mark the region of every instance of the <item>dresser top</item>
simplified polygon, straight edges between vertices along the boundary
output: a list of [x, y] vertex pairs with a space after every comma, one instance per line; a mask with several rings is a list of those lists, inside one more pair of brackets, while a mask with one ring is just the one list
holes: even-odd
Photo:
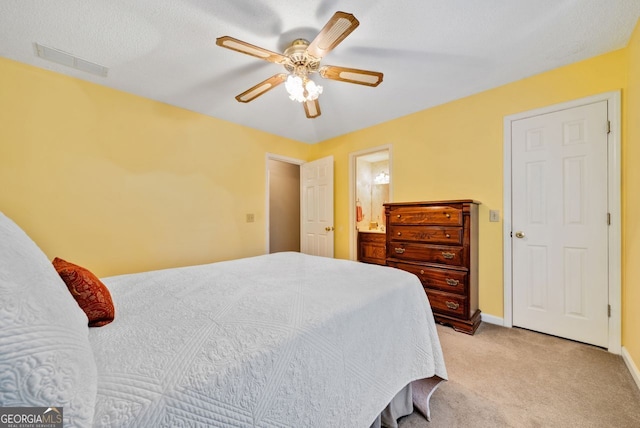
[[430, 201], [404, 202], [400, 202], [386, 203], [382, 204], [385, 206], [393, 206], [400, 205], [404, 206], [413, 205], [436, 205], [440, 204], [444, 205], [448, 204], [467, 203], [472, 203], [478, 205], [482, 203], [476, 200], [468, 199], [459, 199], [457, 200], [452, 200]]

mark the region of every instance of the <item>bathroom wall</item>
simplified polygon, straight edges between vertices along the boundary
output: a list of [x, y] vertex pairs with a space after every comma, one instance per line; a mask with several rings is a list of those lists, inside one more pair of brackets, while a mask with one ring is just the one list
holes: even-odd
[[356, 226], [358, 230], [368, 230], [371, 219], [371, 190], [372, 186], [371, 163], [359, 157], [356, 162], [357, 167], [356, 198], [357, 204], [359, 203], [363, 214], [362, 221], [357, 221]]
[[389, 172], [389, 160], [371, 162], [367, 161], [366, 156], [356, 159], [357, 168], [356, 199], [362, 207], [363, 217], [362, 221], [357, 222], [357, 230], [370, 230], [370, 222], [376, 222], [379, 227], [384, 225], [384, 220], [383, 203], [389, 201], [389, 184], [374, 184], [374, 178], [382, 172]]
[[384, 227], [385, 223], [384, 208], [383, 204], [389, 201], [389, 183], [381, 184], [375, 184], [375, 177], [383, 172], [387, 174], [389, 173], [389, 160], [376, 162], [371, 163], [371, 176], [372, 180], [371, 199], [371, 221], [377, 222], [379, 229]]

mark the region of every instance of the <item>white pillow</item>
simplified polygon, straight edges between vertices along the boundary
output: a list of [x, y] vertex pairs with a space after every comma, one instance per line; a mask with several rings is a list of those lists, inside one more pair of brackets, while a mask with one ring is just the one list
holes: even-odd
[[63, 407], [64, 427], [88, 427], [92, 426], [97, 388], [97, 369], [88, 338], [87, 318], [74, 299], [46, 256], [32, 240], [10, 219], [0, 212], [0, 407]]

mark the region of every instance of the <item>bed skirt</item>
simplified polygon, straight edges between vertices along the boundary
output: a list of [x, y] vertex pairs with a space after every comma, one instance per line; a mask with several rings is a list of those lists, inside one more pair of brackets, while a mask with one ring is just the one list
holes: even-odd
[[439, 376], [435, 376], [425, 379], [421, 379], [408, 384], [399, 392], [394, 397], [384, 410], [380, 414], [373, 423], [370, 428], [398, 428], [397, 422], [399, 418], [410, 415], [413, 411], [414, 407], [423, 414], [428, 421], [430, 421], [430, 410], [429, 403], [431, 396], [443, 380]]

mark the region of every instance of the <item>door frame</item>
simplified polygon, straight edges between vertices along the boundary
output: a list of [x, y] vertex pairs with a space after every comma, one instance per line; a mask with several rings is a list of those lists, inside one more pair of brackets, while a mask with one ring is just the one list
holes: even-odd
[[393, 202], [393, 176], [392, 171], [393, 167], [392, 156], [392, 143], [374, 147], [349, 153], [349, 240], [349, 260], [357, 260], [357, 236], [355, 207], [356, 205], [356, 191], [357, 181], [356, 177], [357, 165], [357, 158], [361, 156], [386, 150], [388, 151], [389, 173], [390, 178], [389, 193], [389, 202]]
[[611, 220], [608, 232], [608, 294], [611, 311], [608, 328], [608, 351], [615, 354], [621, 354], [621, 156], [621, 92], [617, 90], [510, 115], [504, 117], [503, 178], [503, 243], [504, 313], [503, 326], [513, 328], [513, 312], [512, 293], [513, 289], [512, 272], [512, 262], [513, 254], [511, 233], [512, 229], [512, 145], [511, 126], [514, 121], [607, 100], [608, 119], [611, 123], [607, 149], [608, 155], [608, 210]]
[[270, 250], [270, 185], [269, 164], [269, 160], [274, 160], [288, 163], [300, 166], [306, 162], [306, 161], [294, 158], [279, 155], [267, 152], [265, 156], [265, 205], [265, 254], [269, 254]]

